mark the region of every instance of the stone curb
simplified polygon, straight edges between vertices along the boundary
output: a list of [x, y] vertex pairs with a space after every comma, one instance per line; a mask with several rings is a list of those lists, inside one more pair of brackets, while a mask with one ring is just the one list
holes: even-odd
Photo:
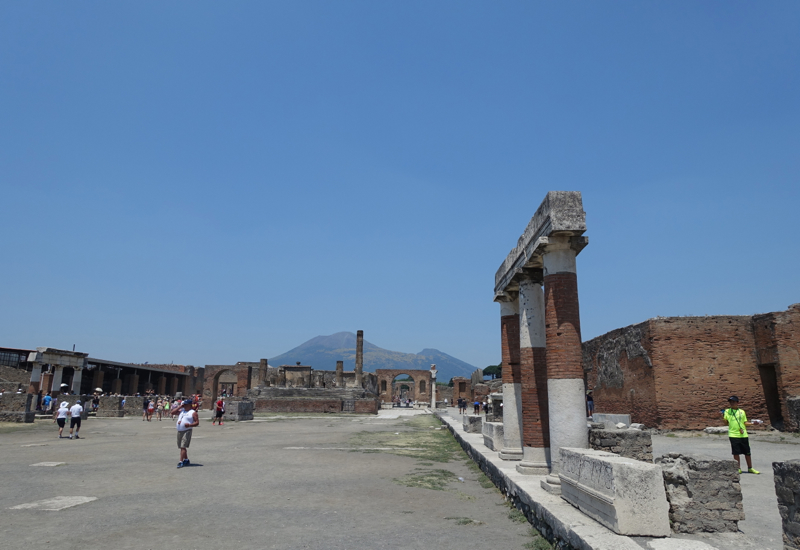
[[541, 532], [543, 536], [560, 550], [642, 550], [642, 546], [629, 537], [618, 535], [585, 515], [558, 496], [552, 495], [541, 489], [540, 482], [545, 476], [519, 474], [515, 469], [516, 462], [500, 460], [497, 452], [489, 450], [483, 443], [483, 435], [479, 433], [465, 433], [460, 422], [445, 413], [438, 411], [434, 415], [441, 420], [470, 457], [503, 493], [525, 514], [532, 526]]

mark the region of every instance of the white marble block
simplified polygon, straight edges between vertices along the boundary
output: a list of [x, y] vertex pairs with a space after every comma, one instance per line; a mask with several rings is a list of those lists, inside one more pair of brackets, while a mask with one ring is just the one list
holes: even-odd
[[562, 497], [583, 512], [620, 535], [665, 537], [670, 535], [669, 508], [664, 487], [663, 475], [660, 466], [619, 456], [608, 452], [574, 448], [560, 448], [561, 470], [559, 474], [562, 484]]

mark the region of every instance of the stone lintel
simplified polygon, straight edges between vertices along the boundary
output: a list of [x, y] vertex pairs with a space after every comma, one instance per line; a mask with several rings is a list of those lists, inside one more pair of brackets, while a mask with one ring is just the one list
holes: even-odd
[[495, 277], [495, 296], [504, 291], [513, 289], [512, 281], [520, 269], [528, 267], [542, 268], [541, 256], [548, 241], [548, 237], [559, 235], [572, 236], [572, 246], [578, 254], [588, 243], [588, 238], [580, 238], [586, 230], [585, 213], [583, 209], [581, 193], [572, 191], [550, 191], [547, 195], [530, 221], [515, 247], [508, 255], [498, 270]]

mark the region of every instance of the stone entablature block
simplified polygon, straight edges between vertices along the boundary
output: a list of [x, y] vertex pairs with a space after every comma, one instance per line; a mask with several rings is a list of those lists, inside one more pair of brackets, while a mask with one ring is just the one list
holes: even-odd
[[598, 429], [592, 428], [589, 432], [589, 444], [592, 449], [612, 453], [623, 457], [653, 463], [652, 444], [652, 438], [650, 433], [635, 429]]
[[615, 532], [622, 535], [664, 537], [670, 535], [669, 508], [665, 493], [661, 467], [601, 451], [561, 447], [560, 452], [561, 469], [560, 474], [562, 497], [583, 512]]
[[530, 221], [514, 249], [512, 249], [495, 275], [495, 299], [501, 298], [506, 291], [519, 289], [514, 280], [526, 268], [541, 268], [543, 250], [549, 243], [549, 237], [556, 234], [572, 236], [571, 246], [579, 253], [588, 243], [588, 238], [580, 237], [586, 230], [585, 213], [583, 209], [581, 193], [572, 191], [550, 191]]

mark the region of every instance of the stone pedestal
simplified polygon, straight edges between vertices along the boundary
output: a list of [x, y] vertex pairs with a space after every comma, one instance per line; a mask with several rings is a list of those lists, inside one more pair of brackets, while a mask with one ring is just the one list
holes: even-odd
[[483, 425], [483, 420], [481, 416], [469, 415], [463, 415], [463, 428], [466, 433], [477, 433], [481, 434], [483, 432], [482, 423]]
[[670, 535], [669, 508], [664, 488], [662, 472], [659, 466], [617, 456], [607, 452], [561, 447], [560, 452], [560, 473], [562, 497], [583, 512], [618, 534], [633, 536], [665, 537]]
[[234, 421], [253, 420], [254, 402], [247, 400], [243, 400], [239, 401], [229, 401], [225, 403], [226, 410], [222, 418], [226, 421]]

